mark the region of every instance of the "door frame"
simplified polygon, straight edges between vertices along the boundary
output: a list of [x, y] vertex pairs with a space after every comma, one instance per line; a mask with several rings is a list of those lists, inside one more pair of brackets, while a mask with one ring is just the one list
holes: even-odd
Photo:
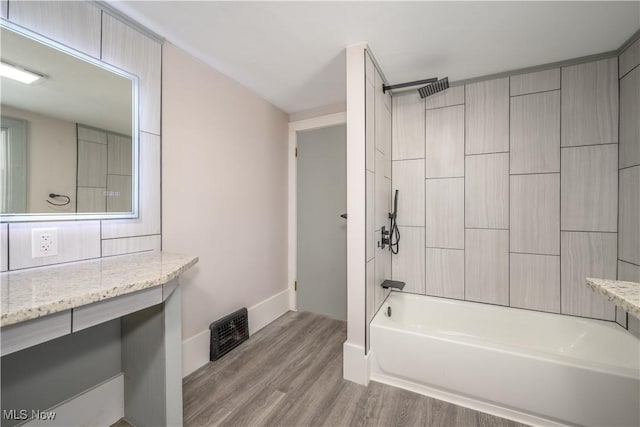
[[317, 129], [341, 125], [346, 123], [346, 112], [340, 112], [292, 122], [289, 123], [288, 149], [288, 262], [288, 274], [289, 306], [290, 310], [297, 311], [297, 295], [295, 287], [295, 283], [297, 279], [297, 160], [296, 156], [297, 140], [297, 131]]

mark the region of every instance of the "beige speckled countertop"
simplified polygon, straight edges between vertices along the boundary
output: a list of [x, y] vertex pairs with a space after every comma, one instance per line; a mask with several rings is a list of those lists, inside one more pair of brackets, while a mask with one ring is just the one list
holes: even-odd
[[640, 319], [640, 283], [612, 280], [591, 278], [587, 278], [586, 282], [594, 291], [606, 297], [620, 307], [636, 317]]
[[147, 253], [119, 256], [19, 271], [13, 271], [0, 274], [0, 326], [6, 326], [73, 308], [163, 284], [177, 277], [198, 262], [199, 257], [162, 252]]

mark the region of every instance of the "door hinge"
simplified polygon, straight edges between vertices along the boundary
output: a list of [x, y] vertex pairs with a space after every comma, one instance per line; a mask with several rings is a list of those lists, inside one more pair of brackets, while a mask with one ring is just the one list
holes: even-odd
[[296, 146], [295, 151], [295, 156], [297, 159], [298, 155], [298, 150]]
[[297, 281], [294, 281], [294, 291], [297, 291], [298, 285], [297, 286]]

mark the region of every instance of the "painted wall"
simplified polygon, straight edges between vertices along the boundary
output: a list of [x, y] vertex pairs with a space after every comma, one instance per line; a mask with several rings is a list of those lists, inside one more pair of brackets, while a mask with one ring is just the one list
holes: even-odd
[[422, 100], [415, 92], [393, 98], [393, 189], [400, 189], [398, 222], [401, 234], [400, 254], [393, 257], [393, 279], [405, 281], [410, 292], [520, 308], [610, 320], [615, 320], [615, 306], [590, 290], [583, 281], [585, 277], [616, 278], [618, 234], [618, 59], [614, 58], [466, 84]]
[[199, 263], [182, 277], [183, 301], [183, 341], [200, 336], [199, 360], [208, 361], [208, 327], [211, 322], [239, 308], [253, 305], [287, 289], [287, 153], [288, 115], [240, 85], [169, 43], [165, 43], [163, 50], [163, 96], [162, 129], [163, 134], [162, 209], [163, 250], [195, 254], [200, 257]]
[[[640, 119], [640, 40], [637, 40], [622, 53], [619, 58], [620, 108], [619, 189], [619, 219], [618, 262], [618, 279], [628, 281], [640, 282]], [[635, 316], [628, 315], [618, 308], [616, 315], [616, 320], [640, 338], [640, 322]]]
[[[76, 124], [71, 122], [9, 106], [2, 105], [2, 116], [20, 119], [27, 121], [27, 159], [28, 164], [27, 183], [27, 211], [39, 213], [73, 212], [75, 208], [76, 188], [76, 173], [77, 153]], [[63, 207], [54, 207], [46, 203], [47, 197], [50, 192], [68, 195], [71, 199], [71, 203]]]

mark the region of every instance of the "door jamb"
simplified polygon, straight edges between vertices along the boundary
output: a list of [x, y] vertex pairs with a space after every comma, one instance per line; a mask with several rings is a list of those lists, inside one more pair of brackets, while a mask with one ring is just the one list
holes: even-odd
[[295, 283], [297, 279], [296, 262], [297, 264], [297, 161], [296, 157], [297, 141], [297, 131], [316, 129], [346, 124], [346, 112], [340, 112], [297, 121], [289, 123], [288, 150], [288, 263], [288, 274], [289, 306], [290, 310], [297, 311], [297, 294], [295, 288]]

